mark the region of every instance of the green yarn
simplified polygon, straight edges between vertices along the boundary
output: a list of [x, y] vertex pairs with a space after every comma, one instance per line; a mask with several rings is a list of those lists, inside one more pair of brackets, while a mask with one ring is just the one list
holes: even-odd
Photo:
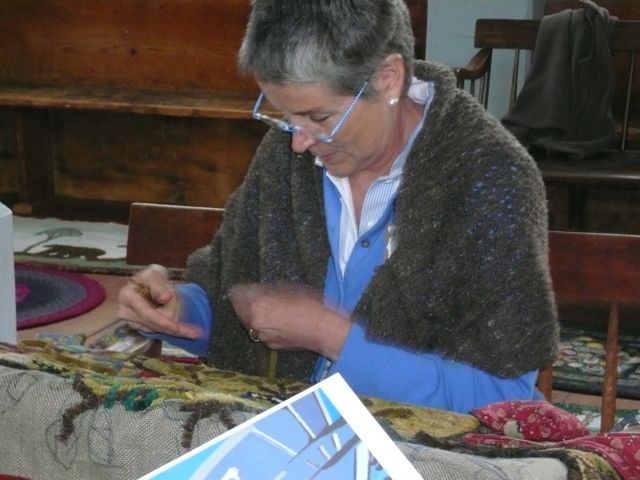
[[117, 394], [120, 389], [120, 383], [116, 383], [111, 386], [105, 396], [103, 404], [105, 408], [110, 409], [116, 404], [117, 400]]
[[132, 389], [123, 396], [122, 403], [127, 411], [139, 411], [144, 410], [150, 406], [153, 401], [159, 397], [158, 391], [154, 388], [137, 387]]

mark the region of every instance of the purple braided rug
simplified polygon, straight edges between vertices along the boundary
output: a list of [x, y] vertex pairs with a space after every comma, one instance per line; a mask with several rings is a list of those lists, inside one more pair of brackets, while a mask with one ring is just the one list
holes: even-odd
[[92, 279], [80, 274], [48, 268], [21, 265], [15, 264], [17, 330], [25, 329], [61, 321], [84, 313], [98, 306], [105, 298], [105, 290], [99, 283]]

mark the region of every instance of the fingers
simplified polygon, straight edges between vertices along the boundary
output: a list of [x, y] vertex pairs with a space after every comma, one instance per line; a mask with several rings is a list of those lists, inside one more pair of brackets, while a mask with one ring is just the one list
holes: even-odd
[[167, 334], [180, 337], [195, 339], [200, 337], [201, 333], [197, 327], [180, 322], [180, 302], [173, 285], [169, 280], [167, 270], [158, 265], [153, 265], [134, 275], [118, 293], [119, 306], [118, 311], [118, 317], [124, 320], [133, 328], [146, 332], [154, 332]]
[[229, 292], [229, 297], [233, 307], [241, 322], [245, 328], [249, 328], [248, 322], [251, 317], [251, 311], [253, 302], [258, 294], [258, 287], [254, 284], [240, 284], [232, 287]]
[[252, 311], [255, 307], [254, 302], [259, 297], [260, 289], [259, 285], [255, 284], [239, 284], [233, 286], [229, 292], [229, 298], [242, 326], [246, 329], [250, 340], [257, 343], [261, 341], [259, 337], [260, 333], [256, 328], [252, 328], [252, 324], [256, 321], [256, 317]]
[[169, 274], [167, 269], [161, 265], [153, 264], [141, 271], [135, 274], [131, 279], [137, 286], [137, 291], [141, 296], [146, 297], [158, 304], [163, 305], [168, 302], [173, 298], [173, 286], [169, 279]]
[[230, 300], [242, 326], [247, 332], [248, 338], [254, 342], [260, 342], [273, 349], [288, 349], [292, 350], [307, 349], [315, 344], [314, 336], [316, 319], [324, 314], [326, 309], [319, 296], [307, 288], [288, 284], [245, 284], [232, 287], [229, 293]]
[[150, 332], [161, 333], [184, 338], [196, 339], [200, 337], [202, 333], [199, 328], [194, 326], [180, 321], [179, 312], [180, 303], [177, 297], [171, 300], [164, 305], [158, 305], [139, 295], [135, 290], [131, 294], [132, 288], [124, 287], [120, 293], [120, 305], [118, 309], [118, 317], [124, 320], [133, 328], [146, 332]]

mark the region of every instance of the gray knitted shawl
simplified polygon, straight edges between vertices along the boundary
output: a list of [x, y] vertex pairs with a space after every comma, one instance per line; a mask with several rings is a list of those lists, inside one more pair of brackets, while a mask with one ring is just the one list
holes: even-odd
[[[558, 327], [548, 268], [547, 217], [544, 186], [535, 163], [517, 141], [473, 99], [457, 88], [450, 68], [427, 62], [415, 62], [416, 76], [435, 81], [435, 94], [427, 118], [407, 160], [395, 207], [398, 242], [396, 251], [386, 263], [378, 268], [352, 315], [365, 326], [370, 338], [425, 352], [435, 352], [451, 360], [467, 363], [496, 375], [511, 377], [551, 364], [557, 350]], [[322, 170], [310, 155], [297, 156], [290, 151], [290, 135], [272, 129], [261, 143], [241, 187], [228, 199], [224, 223], [209, 245], [189, 256], [186, 279], [200, 284], [209, 294], [215, 318], [209, 362], [218, 367], [265, 375], [269, 359], [265, 346], [251, 342], [235, 316], [227, 297], [228, 288], [238, 282], [299, 282], [322, 291], [329, 254], [322, 195]], [[279, 352], [277, 375], [307, 380], [317, 355], [309, 352]]]

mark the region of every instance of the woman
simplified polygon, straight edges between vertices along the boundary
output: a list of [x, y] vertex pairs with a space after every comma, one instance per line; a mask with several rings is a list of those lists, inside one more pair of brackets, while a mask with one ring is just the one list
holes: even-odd
[[[120, 291], [119, 315], [133, 326], [200, 354], [216, 367], [316, 381], [338, 371], [358, 394], [464, 412], [498, 400], [539, 398], [535, 386], [537, 370], [551, 362], [557, 350], [558, 328], [548, 269], [546, 208], [543, 182], [531, 158], [515, 140], [468, 95], [457, 89], [449, 68], [413, 59], [413, 37], [407, 10], [403, 0], [255, 0], [239, 57], [240, 70], [254, 76], [262, 91], [254, 109], [254, 118], [273, 125], [258, 149], [244, 181], [226, 204], [225, 221], [210, 245], [189, 256], [185, 285], [171, 286], [163, 269], [152, 265]], [[279, 112], [281, 116], [265, 113], [265, 98]], [[151, 292], [149, 298], [139, 294], [141, 289]]]

